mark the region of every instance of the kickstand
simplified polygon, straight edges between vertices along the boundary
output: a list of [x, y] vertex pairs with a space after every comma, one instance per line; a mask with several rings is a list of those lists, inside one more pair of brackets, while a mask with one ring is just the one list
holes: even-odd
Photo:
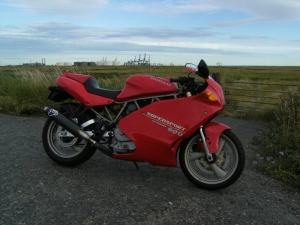
[[139, 168], [136, 162], [134, 160], [133, 162], [136, 167], [138, 171], [139, 169]]

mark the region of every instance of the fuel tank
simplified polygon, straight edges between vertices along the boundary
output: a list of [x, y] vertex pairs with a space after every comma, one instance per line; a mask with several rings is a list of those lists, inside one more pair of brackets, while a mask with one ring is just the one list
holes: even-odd
[[136, 74], [137, 75], [133, 75], [128, 78], [122, 91], [116, 98], [117, 101], [123, 101], [138, 98], [168, 94], [175, 94], [179, 92], [179, 91], [178, 87], [176, 83], [170, 82], [168, 78], [161, 78], [153, 76], [148, 75]]

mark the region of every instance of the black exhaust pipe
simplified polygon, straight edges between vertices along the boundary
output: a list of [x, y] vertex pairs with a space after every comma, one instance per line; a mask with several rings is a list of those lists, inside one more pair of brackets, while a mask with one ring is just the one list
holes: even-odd
[[84, 132], [82, 128], [74, 122], [66, 117], [62, 114], [52, 107], [45, 107], [44, 110], [46, 115], [51, 119], [63, 127], [75, 136], [86, 140], [90, 142], [98, 149], [103, 153], [111, 157], [113, 156], [113, 150], [110, 149], [102, 145], [91, 138], [88, 134]]

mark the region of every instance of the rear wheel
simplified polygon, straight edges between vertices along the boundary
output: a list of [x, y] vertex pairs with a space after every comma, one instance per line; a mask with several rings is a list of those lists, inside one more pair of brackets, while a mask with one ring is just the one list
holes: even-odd
[[245, 155], [243, 147], [241, 143], [237, 137], [229, 130], [225, 130], [220, 136], [218, 152], [214, 156], [215, 158], [214, 163], [209, 163], [206, 159], [206, 155], [204, 151], [199, 146], [199, 140], [201, 141], [200, 134], [196, 134], [189, 138], [182, 147], [179, 156], [180, 163], [182, 168], [183, 172], [189, 180], [198, 186], [202, 188], [214, 190], [215, 189], [221, 189], [226, 187], [234, 183], [240, 176], [244, 168], [245, 162]]
[[64, 166], [75, 166], [83, 163], [89, 159], [93, 156], [96, 150], [96, 148], [90, 145], [92, 144], [81, 138], [75, 137], [64, 128], [55, 122], [50, 119], [48, 119], [45, 124], [43, 130], [42, 136], [43, 144], [45, 150], [49, 157], [56, 162]]

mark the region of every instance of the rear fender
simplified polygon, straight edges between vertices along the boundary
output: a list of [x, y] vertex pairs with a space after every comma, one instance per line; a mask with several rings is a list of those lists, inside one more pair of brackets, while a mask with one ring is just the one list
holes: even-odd
[[219, 147], [219, 140], [221, 135], [223, 131], [228, 130], [232, 129], [231, 128], [223, 124], [215, 122], [208, 122], [204, 127], [204, 131], [206, 139], [206, 142], [210, 153], [212, 154], [217, 152]]
[[62, 102], [68, 99], [72, 99], [74, 98], [70, 95], [63, 89], [58, 86], [50, 86], [47, 88], [51, 91], [48, 97], [49, 100], [51, 100], [55, 102]]

